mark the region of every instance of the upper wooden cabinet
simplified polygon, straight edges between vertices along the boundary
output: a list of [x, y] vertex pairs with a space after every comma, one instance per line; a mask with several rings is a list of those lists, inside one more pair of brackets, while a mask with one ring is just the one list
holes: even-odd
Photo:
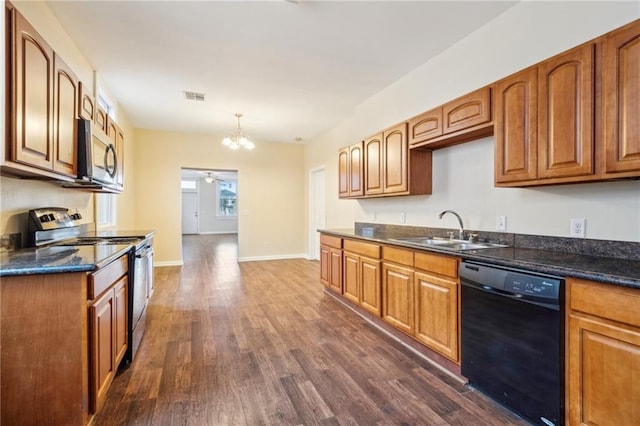
[[557, 56], [502, 80], [496, 84], [496, 105], [495, 148], [496, 184], [519, 182], [523, 185], [532, 184], [544, 184], [545, 179], [560, 178], [574, 180], [594, 174], [594, 125], [593, 121], [594, 101], [594, 43], [589, 43]]
[[95, 127], [101, 130], [106, 134], [108, 134], [108, 116], [107, 112], [103, 109], [96, 103], [94, 118], [94, 123]]
[[603, 44], [602, 90], [603, 98], [605, 158], [606, 172], [616, 175], [627, 173], [637, 176], [640, 172], [640, 90], [640, 19], [628, 25], [606, 35]]
[[442, 148], [493, 134], [492, 109], [492, 92], [491, 87], [485, 87], [460, 97], [441, 106], [421, 114], [409, 120], [409, 143], [412, 149], [420, 147], [429, 149]]
[[364, 195], [363, 169], [364, 165], [363, 142], [360, 142], [344, 148], [339, 151], [339, 197], [343, 198], [356, 197]]
[[[376, 197], [383, 196], [431, 194], [432, 179], [431, 170], [431, 151], [419, 151], [413, 152], [408, 149], [407, 132], [407, 123], [402, 123], [366, 139], [363, 143], [364, 163], [364, 197]], [[339, 153], [339, 165], [344, 161], [341, 156], [342, 149]]]
[[637, 120], [640, 115], [640, 21], [635, 21], [621, 28], [508, 77], [496, 83], [495, 104], [495, 186], [529, 186], [591, 181], [640, 176], [640, 127]]
[[107, 118], [107, 124], [108, 136], [114, 144], [116, 151], [117, 162], [116, 173], [116, 183], [119, 190], [124, 190], [124, 184], [124, 134], [121, 128], [111, 119]]
[[78, 80], [70, 69], [28, 22], [10, 3], [5, 3], [7, 39], [7, 74], [6, 78], [7, 96], [7, 132], [2, 153], [2, 171], [11, 174], [29, 177], [72, 181], [77, 175], [77, 112]]
[[95, 99], [91, 93], [89, 88], [84, 84], [80, 81], [79, 88], [79, 109], [78, 114], [81, 118], [92, 121], [94, 120], [95, 110], [96, 102], [95, 104]]

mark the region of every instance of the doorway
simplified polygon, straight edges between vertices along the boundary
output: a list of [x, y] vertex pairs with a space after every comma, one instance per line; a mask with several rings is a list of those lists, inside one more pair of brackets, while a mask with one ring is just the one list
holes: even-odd
[[309, 244], [308, 251], [310, 260], [319, 260], [320, 256], [320, 235], [316, 230], [325, 228], [326, 224], [326, 184], [325, 167], [320, 167], [310, 171], [309, 182]]
[[238, 234], [238, 172], [234, 170], [204, 169], [182, 168], [181, 173], [182, 219], [182, 235], [223, 234]]

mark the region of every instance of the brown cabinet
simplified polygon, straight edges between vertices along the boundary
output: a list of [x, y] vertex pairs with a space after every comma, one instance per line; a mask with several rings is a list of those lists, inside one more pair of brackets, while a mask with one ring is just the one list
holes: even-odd
[[94, 118], [94, 127], [101, 130], [103, 133], [108, 134], [108, 116], [107, 112], [103, 109], [96, 103]]
[[90, 89], [87, 85], [80, 82], [79, 85], [79, 109], [78, 113], [79, 117], [91, 121], [93, 121], [95, 113], [95, 99], [91, 93]]
[[619, 287], [575, 279], [568, 279], [567, 284], [569, 293], [567, 314], [566, 381], [566, 423], [572, 425], [631, 425], [640, 424], [640, 388], [637, 383], [637, 378], [640, 374], [640, 318], [637, 314], [637, 307], [640, 302], [640, 290]]
[[379, 316], [381, 315], [381, 276], [380, 245], [345, 239], [343, 243], [343, 296], [347, 299], [359, 305], [364, 309], [373, 314]]
[[409, 120], [409, 144], [411, 148], [424, 148], [433, 149], [446, 147], [493, 134], [492, 109], [492, 92], [490, 87], [486, 87], [460, 97], [443, 105], [419, 115]]
[[364, 191], [363, 172], [364, 164], [363, 141], [342, 149], [339, 152], [339, 197], [343, 198], [354, 197], [358, 197], [364, 195]]
[[77, 176], [77, 127], [75, 121], [77, 114], [78, 80], [62, 60], [21, 14], [10, 3], [5, 3], [8, 48], [7, 53], [7, 131], [2, 162], [3, 172], [21, 176], [72, 181]]
[[435, 351], [457, 363], [459, 359], [459, 301], [458, 258], [415, 252], [415, 316], [416, 320], [415, 333], [415, 338], [422, 343]]
[[91, 302], [89, 307], [90, 349], [90, 409], [92, 413], [98, 412], [104, 403], [105, 398], [120, 363], [126, 353], [128, 340], [127, 313], [127, 296], [128, 288], [126, 255], [103, 268], [89, 277], [89, 298], [93, 292], [97, 294], [97, 298]]
[[640, 115], [640, 20], [636, 20], [630, 24], [606, 35], [603, 44], [602, 91], [604, 120], [605, 172], [615, 177], [627, 175], [636, 176], [640, 174], [640, 125], [638, 124]]
[[124, 190], [124, 134], [121, 128], [112, 120], [108, 118], [107, 121], [108, 136], [115, 147], [117, 160], [116, 169], [116, 183], [119, 190]]
[[321, 234], [320, 239], [320, 278], [322, 283], [328, 288], [340, 294], [343, 292], [342, 285], [342, 238]]
[[418, 195], [431, 193], [432, 186], [431, 151], [409, 151], [407, 136], [407, 123], [402, 123], [364, 140], [364, 197], [372, 197], [402, 195]]
[[496, 83], [495, 106], [495, 186], [530, 186], [624, 178], [640, 176], [640, 129], [637, 118], [640, 113], [640, 22], [636, 20], [630, 24], [506, 78]]
[[409, 335], [413, 336], [415, 331], [414, 312], [414, 282], [413, 259], [413, 252], [409, 250], [400, 249], [384, 246], [383, 251], [382, 278], [382, 318], [387, 322], [399, 330]]

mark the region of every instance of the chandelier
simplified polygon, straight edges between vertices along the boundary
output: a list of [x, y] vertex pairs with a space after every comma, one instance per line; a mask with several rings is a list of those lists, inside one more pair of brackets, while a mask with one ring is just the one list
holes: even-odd
[[231, 149], [236, 150], [240, 148], [244, 148], [248, 150], [251, 150], [255, 148], [254, 143], [249, 140], [244, 133], [241, 128], [240, 123], [241, 113], [236, 113], [235, 116], [237, 117], [238, 125], [237, 130], [229, 136], [225, 137], [221, 143]]

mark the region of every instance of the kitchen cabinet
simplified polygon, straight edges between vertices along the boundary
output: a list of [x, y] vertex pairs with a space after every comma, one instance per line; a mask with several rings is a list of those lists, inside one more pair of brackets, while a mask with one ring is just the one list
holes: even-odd
[[106, 111], [97, 103], [95, 108], [94, 123], [94, 127], [101, 130], [103, 133], [108, 134], [108, 115]]
[[111, 119], [107, 119], [108, 136], [115, 147], [117, 159], [116, 172], [116, 183], [119, 190], [124, 190], [124, 139], [124, 133], [120, 127]]
[[629, 425], [640, 424], [640, 389], [637, 379], [640, 375], [640, 318], [637, 314], [637, 307], [640, 302], [640, 290], [614, 286], [578, 279], [567, 279], [568, 297], [567, 322], [568, 330], [566, 344], [566, 423], [572, 425]]
[[90, 91], [90, 89], [87, 85], [80, 82], [79, 85], [79, 108], [78, 115], [82, 118], [90, 121], [94, 121], [95, 110], [96, 106], [94, 98]]
[[413, 337], [415, 331], [414, 314], [414, 281], [413, 260], [413, 251], [401, 249], [387, 246], [383, 246], [383, 253], [382, 276], [382, 318], [397, 329]]
[[339, 198], [358, 197], [364, 195], [363, 178], [364, 159], [363, 142], [359, 142], [348, 147], [344, 148], [339, 151]]
[[380, 245], [358, 241], [345, 239], [343, 242], [343, 285], [344, 289], [343, 296], [348, 300], [359, 305], [367, 311], [377, 316], [381, 316], [381, 276]]
[[579, 181], [595, 173], [594, 125], [594, 82], [595, 70], [594, 61], [595, 43], [587, 43], [542, 62], [536, 66], [507, 77], [496, 84], [496, 96], [495, 159], [496, 171], [495, 180], [497, 186], [515, 184], [520, 186]]
[[343, 293], [342, 284], [342, 238], [321, 234], [320, 239], [321, 244], [320, 249], [320, 261], [321, 281], [326, 287], [339, 294]]
[[603, 87], [602, 91], [604, 122], [605, 172], [613, 177], [630, 175], [635, 176], [640, 175], [640, 127], [637, 122], [640, 115], [640, 19], [629, 24], [604, 36], [603, 40], [602, 83]]
[[422, 343], [437, 352], [455, 362], [459, 362], [459, 286], [458, 273], [459, 259], [457, 258], [426, 253], [415, 252], [414, 284], [415, 290], [415, 338]]
[[5, 2], [7, 53], [6, 63], [7, 69], [7, 125], [1, 164], [3, 173], [26, 177], [72, 181], [76, 177], [77, 167], [77, 127], [75, 123], [77, 112], [78, 80], [68, 67], [31, 25], [11, 4]]
[[96, 297], [89, 306], [90, 342], [91, 365], [90, 376], [91, 391], [90, 396], [90, 408], [92, 413], [98, 412], [104, 403], [105, 398], [120, 363], [126, 353], [128, 337], [127, 332], [127, 299], [128, 283], [127, 272], [128, 268], [127, 257], [123, 256], [89, 277], [89, 298], [94, 293]]
[[492, 111], [492, 92], [491, 87], [484, 87], [449, 102], [419, 115], [409, 120], [409, 144], [411, 148], [426, 148], [431, 149], [442, 148], [482, 137], [488, 136], [493, 133]]
[[382, 196], [430, 194], [432, 188], [431, 151], [409, 151], [407, 136], [407, 123], [402, 123], [364, 140], [364, 197], [377, 197]]

